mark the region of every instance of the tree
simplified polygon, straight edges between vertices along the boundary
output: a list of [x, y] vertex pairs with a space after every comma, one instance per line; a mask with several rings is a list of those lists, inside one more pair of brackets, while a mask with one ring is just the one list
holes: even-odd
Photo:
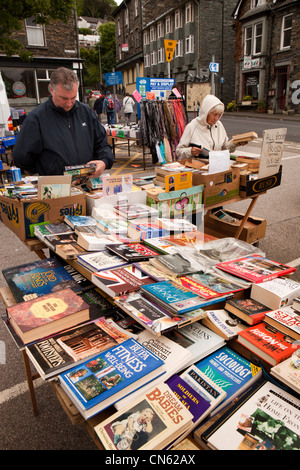
[[34, 18], [34, 21], [39, 24], [48, 24], [52, 21], [62, 21], [66, 23], [76, 5], [76, 0], [6, 0], [1, 2], [0, 29], [0, 50], [4, 52], [7, 56], [11, 56], [14, 54], [18, 54], [22, 57], [26, 56], [27, 58], [31, 55], [23, 51], [23, 46], [21, 42], [11, 37], [13, 32], [22, 30], [23, 22], [26, 18]]
[[113, 19], [111, 14], [118, 5], [114, 0], [80, 0], [80, 5], [77, 11], [82, 16], [89, 16], [95, 18], [106, 18], [109, 20]]

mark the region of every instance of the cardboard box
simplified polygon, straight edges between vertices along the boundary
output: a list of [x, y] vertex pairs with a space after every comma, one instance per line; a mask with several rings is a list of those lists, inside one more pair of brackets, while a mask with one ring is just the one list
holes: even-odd
[[53, 199], [28, 199], [20, 200], [0, 195], [0, 213], [1, 219], [5, 225], [23, 241], [32, 238], [30, 231], [30, 225], [38, 223], [42, 223], [48, 221], [52, 223], [63, 221], [65, 215], [86, 215], [86, 205], [85, 194], [81, 193], [72, 196]]
[[178, 216], [183, 217], [187, 214], [203, 210], [202, 205], [203, 185], [198, 185], [187, 189], [174, 191], [167, 193], [154, 188], [147, 191], [147, 204], [152, 207], [156, 208], [158, 211], [158, 217], [173, 218]]
[[199, 169], [201, 169], [208, 164], [207, 163], [207, 162], [205, 163], [198, 159], [192, 158], [185, 160], [179, 162], [181, 163], [187, 167]]
[[240, 186], [240, 168], [231, 168], [227, 171], [212, 174], [206, 173], [193, 173], [193, 185], [198, 185], [202, 184], [204, 187], [203, 202], [205, 206], [221, 203], [222, 205], [222, 202], [239, 196]]
[[251, 179], [251, 175], [245, 172], [241, 172], [240, 179], [240, 197], [247, 197], [257, 195], [266, 191], [270, 189], [278, 186], [281, 184], [282, 170], [282, 165], [279, 172], [273, 175], [263, 178], [255, 179]]
[[[218, 238], [230, 237], [234, 237], [237, 232], [241, 222], [244, 216], [244, 214], [237, 212], [224, 209], [224, 211], [233, 217], [238, 219], [238, 221], [232, 223], [226, 222], [213, 216], [211, 212], [206, 213], [204, 220], [204, 229], [205, 233], [214, 236]], [[264, 238], [266, 231], [267, 224], [266, 220], [261, 218], [249, 216], [245, 224], [239, 237], [239, 239], [247, 242], [248, 243], [254, 243], [260, 239]]]

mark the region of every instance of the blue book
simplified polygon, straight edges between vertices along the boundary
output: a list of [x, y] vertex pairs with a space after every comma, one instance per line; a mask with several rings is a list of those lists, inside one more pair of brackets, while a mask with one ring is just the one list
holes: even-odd
[[144, 385], [158, 377], [164, 373], [163, 366], [165, 362], [133, 339], [128, 340], [105, 351], [91, 358], [82, 364], [75, 367], [60, 375], [59, 379], [63, 389], [74, 403], [85, 419], [88, 419]]
[[23, 302], [61, 289], [70, 288], [74, 291], [80, 291], [80, 286], [57, 258], [48, 258], [46, 259], [38, 260], [25, 264], [4, 269], [2, 272], [5, 279], [17, 303]]
[[147, 297], [148, 297], [169, 311], [176, 314], [183, 314], [208, 305], [225, 300], [226, 296], [208, 300], [199, 296], [190, 290], [178, 284], [171, 281], [163, 281], [141, 287], [140, 292]]
[[262, 376], [262, 369], [241, 356], [229, 348], [225, 346], [194, 364], [202, 372], [212, 381], [226, 392], [227, 394], [226, 398], [215, 408], [211, 414], [211, 416], [217, 413], [228, 404], [238, 397], [248, 388]]

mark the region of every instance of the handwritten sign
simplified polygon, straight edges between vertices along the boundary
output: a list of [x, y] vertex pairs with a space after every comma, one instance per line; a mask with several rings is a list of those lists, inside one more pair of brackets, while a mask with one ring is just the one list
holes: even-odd
[[287, 129], [285, 128], [281, 128], [277, 129], [263, 130], [263, 140], [261, 152], [260, 162], [260, 166], [258, 174], [258, 177], [261, 178], [267, 177], [275, 174], [279, 172], [280, 165], [282, 156], [283, 146], [286, 137]]

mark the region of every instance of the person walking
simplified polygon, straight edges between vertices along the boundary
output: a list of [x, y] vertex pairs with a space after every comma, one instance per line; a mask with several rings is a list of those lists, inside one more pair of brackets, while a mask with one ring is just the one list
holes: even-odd
[[106, 96], [103, 102], [103, 108], [102, 112], [107, 114], [107, 122], [110, 126], [111, 123], [113, 126], [114, 122], [114, 101], [110, 91], [109, 90], [106, 94]]
[[97, 98], [94, 104], [94, 109], [98, 117], [99, 122], [101, 122], [101, 115], [103, 111], [103, 103], [104, 97], [102, 94], [101, 96]]
[[126, 95], [123, 100], [124, 115], [125, 117], [126, 123], [129, 124], [131, 120], [131, 115], [133, 111], [133, 107], [135, 103], [134, 101], [128, 92], [127, 91]]

